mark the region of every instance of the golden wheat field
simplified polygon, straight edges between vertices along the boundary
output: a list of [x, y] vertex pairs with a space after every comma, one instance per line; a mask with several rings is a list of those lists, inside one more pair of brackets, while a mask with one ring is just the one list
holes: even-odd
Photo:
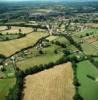
[[24, 90], [23, 94], [24, 92], [23, 100], [72, 100], [73, 97], [75, 92], [75, 89], [72, 83], [73, 83], [73, 73], [72, 66], [70, 62], [67, 63], [55, 66], [53, 66], [55, 67], [47, 70], [45, 70], [36, 74], [27, 76], [24, 81], [25, 82], [24, 87], [25, 87]]
[[4, 41], [2, 42], [1, 40], [0, 45], [0, 54], [2, 54], [6, 56], [9, 56], [13, 54], [18, 51], [20, 51], [20, 50], [29, 46], [33, 46], [35, 42], [36, 43], [38, 40], [38, 39], [42, 37], [47, 35], [47, 33], [43, 32], [33, 32], [31, 33], [26, 36], [22, 38], [8, 41]]
[[5, 26], [0, 26], [0, 32], [6, 30], [8, 28]]

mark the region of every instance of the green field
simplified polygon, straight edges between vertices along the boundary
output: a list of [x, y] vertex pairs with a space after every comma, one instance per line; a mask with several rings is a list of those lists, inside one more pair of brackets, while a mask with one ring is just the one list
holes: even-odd
[[77, 64], [78, 67], [77, 70], [77, 76], [81, 85], [79, 88], [79, 92], [80, 94], [84, 99], [85, 100], [98, 100], [98, 93], [97, 95], [98, 91], [98, 81], [94, 80], [91, 79], [86, 76], [89, 75], [95, 78], [96, 79], [98, 79], [98, 71], [93, 64], [88, 61], [84, 61]]
[[47, 38], [49, 41], [53, 41], [56, 42], [57, 41], [61, 43], [68, 43], [69, 45], [69, 41], [63, 36], [51, 36]]
[[81, 36], [85, 36], [87, 32], [88, 33], [93, 33], [93, 35], [98, 35], [98, 29], [86, 29], [81, 32], [75, 33], [75, 35], [79, 36], [83, 35]]
[[81, 38], [75, 35], [72, 36], [73, 40], [77, 43], [80, 43], [81, 42]]
[[82, 46], [83, 52], [87, 55], [98, 55], [98, 50], [92, 46], [93, 45], [86, 43], [84, 43], [80, 46]]
[[95, 57], [94, 59], [97, 63], [98, 61], [98, 57]]
[[5, 98], [8, 94], [9, 93], [9, 89], [13, 88], [13, 87], [15, 84], [15, 78], [11, 78], [7, 79], [0, 79], [0, 100], [7, 100]]
[[[46, 48], [43, 48], [42, 50], [44, 54], [39, 54], [39, 51], [35, 49], [35, 51], [33, 51], [33, 53], [31, 57], [25, 57], [24, 60], [19, 61], [18, 60], [17, 65], [20, 69], [24, 69], [32, 67], [34, 65], [47, 64], [51, 62], [55, 62], [61, 58], [64, 54], [61, 52], [62, 50], [63, 49], [56, 45], [52, 45]], [[53, 52], [56, 50], [58, 50], [58, 53], [56, 54]]]
[[[77, 43], [81, 42], [82, 39], [85, 39], [85, 41], [87, 37], [88, 38], [92, 36], [98, 36], [98, 29], [86, 29], [80, 32], [74, 32], [72, 36], [75, 42], [76, 40]], [[89, 36], [86, 36], [88, 32]], [[82, 35], [82, 38], [81, 37]]]
[[60, 36], [54, 40], [52, 41], [56, 42], [57, 41], [63, 44], [65, 44], [69, 45], [70, 43], [64, 36]]
[[70, 52], [73, 52], [78, 50], [74, 45], [70, 44], [67, 48]]
[[47, 40], [52, 41], [60, 37], [58, 36], [49, 36], [47, 39]]

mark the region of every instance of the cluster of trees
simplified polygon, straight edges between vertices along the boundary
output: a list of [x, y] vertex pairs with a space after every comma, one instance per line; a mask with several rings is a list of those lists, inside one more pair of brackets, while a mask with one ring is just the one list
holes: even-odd
[[86, 36], [89, 36], [94, 34], [94, 32], [90, 32], [92, 33], [86, 33], [84, 36], [82, 35], [79, 37], [82, 38]]
[[94, 61], [94, 57], [97, 58], [98, 56], [88, 56], [88, 58], [93, 65], [94, 63], [94, 67], [95, 65], [97, 69], [98, 67], [98, 63], [95, 59]]
[[76, 92], [73, 99], [76, 100], [82, 100], [84, 99], [80, 96], [79, 92], [79, 88], [80, 84], [78, 79], [77, 76], [77, 67], [76, 62], [73, 62], [73, 66], [74, 76], [74, 85], [76, 89]]
[[3, 55], [1, 54], [0, 54], [0, 58], [3, 59], [7, 58]]
[[71, 36], [67, 35], [66, 34], [66, 38], [70, 41], [70, 43], [77, 47], [80, 51], [83, 51], [81, 46], [82, 45], [78, 43], [74, 41], [74, 40]]
[[60, 46], [63, 48], [66, 48], [67, 47], [66, 44], [62, 43], [58, 41], [52, 41], [52, 43]]
[[9, 33], [4, 34], [0, 33], [0, 41], [6, 41], [16, 39], [18, 39], [26, 36], [26, 34], [22, 33], [9, 34]]

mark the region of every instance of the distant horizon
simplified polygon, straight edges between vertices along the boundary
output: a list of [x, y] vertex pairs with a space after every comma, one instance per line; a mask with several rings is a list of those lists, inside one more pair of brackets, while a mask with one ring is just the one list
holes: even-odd
[[54, 0], [56, 1], [50, 0], [0, 0], [0, 2], [31, 2], [29, 1], [34, 2], [64, 2], [62, 1], [67, 2], [87, 2], [94, 1], [98, 1], [98, 0]]

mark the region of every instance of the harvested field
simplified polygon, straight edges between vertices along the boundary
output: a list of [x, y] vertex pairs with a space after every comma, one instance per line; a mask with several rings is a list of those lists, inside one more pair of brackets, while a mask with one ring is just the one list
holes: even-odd
[[0, 32], [1, 32], [7, 29], [7, 27], [5, 26], [0, 26]]
[[[13, 33], [11, 34], [18, 33], [19, 33], [19, 29], [21, 29], [21, 32], [24, 33], [29, 33], [33, 31], [33, 29], [28, 27], [14, 27], [14, 26], [10, 28], [12, 29], [6, 30], [7, 27], [5, 26], [1, 26], [0, 29], [1, 31], [2, 29], [1, 33], [6, 34], [7, 33], [11, 33], [9, 34]], [[5, 30], [4, 31], [4, 29], [5, 29]]]
[[86, 25], [93, 27], [94, 28], [98, 28], [98, 24], [92, 23], [90, 23]]
[[0, 42], [0, 54], [2, 54], [6, 56], [10, 56], [11, 55], [18, 51], [20, 51], [20, 50], [29, 46], [33, 46], [35, 42], [36, 43], [38, 40], [38, 39], [42, 37], [48, 35], [46, 33], [42, 32], [34, 32], [27, 35], [28, 36], [19, 39], [13, 40], [8, 41]]
[[92, 43], [97, 41], [97, 38], [95, 37], [91, 37], [93, 38], [85, 39], [88, 43]]
[[67, 63], [55, 66], [55, 67], [48, 70], [45, 70], [39, 73], [32, 75], [30, 75], [25, 78], [25, 84], [23, 100], [72, 100], [73, 96], [74, 96], [75, 90], [73, 84], [72, 85], [73, 79], [73, 71], [71, 66], [72, 66], [70, 62], [68, 63]]
[[98, 47], [98, 41], [91, 43], [95, 46], [96, 46], [97, 49]]

